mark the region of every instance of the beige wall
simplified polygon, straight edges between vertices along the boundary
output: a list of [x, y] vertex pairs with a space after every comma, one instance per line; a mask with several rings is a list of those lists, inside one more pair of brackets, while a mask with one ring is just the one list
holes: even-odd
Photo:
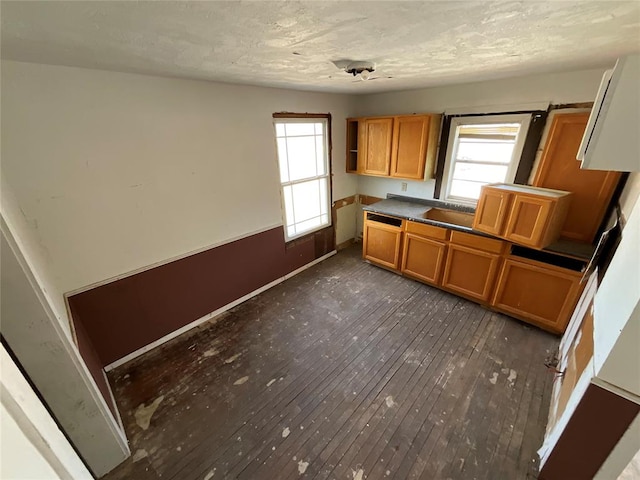
[[278, 111], [307, 112], [330, 112], [333, 116], [333, 199], [338, 199], [356, 194], [357, 177], [344, 173], [345, 123], [352, 101], [346, 96], [240, 86], [55, 66], [2, 61], [2, 173], [15, 192], [19, 206], [46, 249], [59, 289], [66, 292], [215, 244], [282, 224], [272, 113]]
[[[475, 113], [517, 110], [542, 104], [560, 104], [584, 102], [592, 102], [595, 98], [604, 69], [552, 74], [536, 75], [489, 81], [446, 86], [399, 92], [368, 95], [357, 97], [357, 111], [359, 116], [434, 112]], [[361, 176], [358, 185], [358, 193], [380, 197], [384, 197], [388, 193], [402, 194], [422, 198], [433, 198], [434, 181], [407, 181], [407, 192], [400, 191], [403, 180], [396, 180]]]

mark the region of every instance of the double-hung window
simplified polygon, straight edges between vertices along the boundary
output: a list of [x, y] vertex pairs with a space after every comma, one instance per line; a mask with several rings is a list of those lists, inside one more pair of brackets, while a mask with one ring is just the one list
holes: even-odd
[[297, 118], [283, 118], [279, 117], [274, 119], [281, 186], [281, 195], [283, 207], [285, 228], [285, 237], [287, 241], [331, 225], [330, 207], [329, 152], [328, 153], [329, 120], [328, 115], [325, 117]]
[[530, 114], [473, 116], [452, 118], [442, 183], [445, 200], [473, 204], [477, 202], [482, 186], [491, 183], [513, 182], [518, 166], [531, 118]]

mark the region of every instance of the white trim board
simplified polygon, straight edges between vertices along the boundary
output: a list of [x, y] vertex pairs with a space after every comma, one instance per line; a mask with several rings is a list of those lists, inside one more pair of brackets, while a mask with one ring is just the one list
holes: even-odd
[[159, 346], [200, 325], [246, 301], [296, 275], [336, 254], [336, 250], [327, 254], [253, 291], [214, 311], [194, 321], [127, 355], [105, 366], [104, 370], [108, 372], [123, 365], [128, 362]]

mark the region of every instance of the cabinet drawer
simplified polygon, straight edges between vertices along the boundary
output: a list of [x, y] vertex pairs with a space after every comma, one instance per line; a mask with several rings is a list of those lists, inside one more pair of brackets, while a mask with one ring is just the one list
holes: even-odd
[[505, 242], [476, 235], [457, 231], [451, 231], [451, 242], [460, 245], [462, 245], [494, 253], [501, 253], [503, 249]]
[[417, 222], [407, 221], [406, 224], [406, 232], [441, 240], [447, 240], [448, 235], [448, 231], [447, 229]]

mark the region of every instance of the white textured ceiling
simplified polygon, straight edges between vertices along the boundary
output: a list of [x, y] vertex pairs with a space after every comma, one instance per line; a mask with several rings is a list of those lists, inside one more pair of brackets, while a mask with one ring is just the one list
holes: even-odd
[[[398, 90], [546, 72], [608, 66], [620, 55], [640, 50], [640, 1], [449, 1], [395, 2], [322, 1], [304, 2], [259, 1], [164, 2], [24, 1], [2, 1], [2, 57], [13, 60], [298, 89], [352, 93]], [[330, 62], [338, 59], [371, 60], [377, 64], [377, 74], [394, 78], [357, 82]]]

